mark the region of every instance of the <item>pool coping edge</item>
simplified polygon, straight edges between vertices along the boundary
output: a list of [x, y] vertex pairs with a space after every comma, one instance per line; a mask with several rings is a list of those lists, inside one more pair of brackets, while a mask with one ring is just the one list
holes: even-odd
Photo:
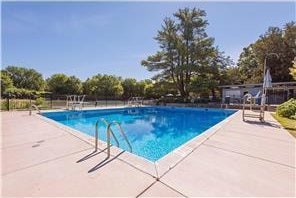
[[[240, 109], [233, 113], [233, 114], [206, 130], [201, 134], [195, 137], [176, 148], [158, 160], [154, 162], [150, 161], [147, 159], [114, 146], [111, 147], [110, 152], [111, 157], [117, 158], [122, 161], [140, 170], [145, 173], [150, 175], [158, 179], [169, 171], [189, 155], [219, 130], [226, 124], [234, 118], [240, 111]], [[41, 115], [42, 114], [33, 113], [33, 115], [44, 121], [57, 127], [65, 131], [79, 139], [95, 147], [95, 138], [87, 134], [81, 132], [77, 130], [46, 117]], [[98, 150], [106, 153], [106, 149], [107, 143], [101, 140], [98, 140]], [[59, 111], [50, 111], [53, 112], [61, 112]], [[109, 109], [116, 109], [114, 108], [106, 108]], [[101, 110], [99, 109], [93, 109], [96, 110]]]

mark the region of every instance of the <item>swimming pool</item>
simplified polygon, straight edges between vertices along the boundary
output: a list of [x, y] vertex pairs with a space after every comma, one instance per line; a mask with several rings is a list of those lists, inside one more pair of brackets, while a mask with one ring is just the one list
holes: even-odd
[[[132, 145], [133, 153], [154, 162], [161, 158], [186, 142], [197, 136], [234, 113], [234, 110], [207, 109], [201, 108], [188, 108], [166, 107], [138, 107], [134, 108], [107, 109], [97, 110], [74, 111], [52, 112], [42, 113], [42, 115], [55, 121], [80, 131], [94, 137], [95, 129], [95, 124], [99, 118], [103, 118], [109, 122], [116, 121], [120, 122], [123, 129]], [[112, 128], [112, 129], [119, 141], [121, 149], [129, 151], [129, 147], [128, 146], [119, 132], [117, 127]], [[106, 141], [106, 126], [100, 123], [99, 128], [99, 139], [105, 141]], [[113, 139], [111, 138], [112, 145], [116, 145]]]

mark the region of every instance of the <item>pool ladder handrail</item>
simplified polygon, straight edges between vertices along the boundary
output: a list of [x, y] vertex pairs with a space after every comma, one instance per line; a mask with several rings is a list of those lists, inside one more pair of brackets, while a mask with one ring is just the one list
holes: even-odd
[[[104, 118], [100, 118], [102, 119], [97, 120], [95, 127], [95, 151], [97, 151], [98, 145], [98, 138], [99, 140], [98, 129], [99, 123], [102, 122], [106, 125], [107, 128], [109, 124]], [[112, 129], [110, 129], [110, 133], [111, 133], [118, 147], [119, 147], [119, 142], [115, 135], [114, 136], [114, 131], [113, 133]]]
[[34, 104], [31, 104], [30, 106], [29, 113], [30, 117], [32, 114], [32, 108], [33, 108], [38, 111], [39, 115], [41, 112], [38, 106]]
[[132, 151], [132, 147], [125, 133], [122, 128], [120, 123], [116, 121], [112, 121], [111, 124], [110, 122], [107, 128], [107, 147], [108, 157], [110, 157], [110, 145], [111, 147], [110, 140], [110, 133], [112, 133], [111, 126], [114, 125], [118, 126], [119, 130], [121, 134], [124, 138], [130, 150], [131, 153]]
[[132, 151], [132, 147], [125, 133], [122, 128], [120, 123], [115, 121], [113, 121], [110, 123], [108, 123], [103, 117], [96, 122], [95, 141], [95, 151], [97, 151], [98, 141], [98, 126], [100, 122], [104, 122], [107, 127], [106, 134], [107, 132], [107, 149], [108, 159], [110, 156], [111, 138], [111, 134], [116, 142], [118, 148], [119, 146], [119, 142], [114, 133], [112, 129], [111, 128], [112, 125], [116, 125], [118, 127], [121, 134], [124, 138], [130, 150], [131, 153]]

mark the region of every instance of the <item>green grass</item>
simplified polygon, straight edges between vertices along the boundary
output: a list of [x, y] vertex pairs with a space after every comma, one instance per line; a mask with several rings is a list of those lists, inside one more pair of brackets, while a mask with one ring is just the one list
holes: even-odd
[[282, 117], [276, 114], [272, 114], [272, 115], [283, 127], [289, 131], [291, 135], [293, 135], [296, 139], [296, 120], [291, 119]]

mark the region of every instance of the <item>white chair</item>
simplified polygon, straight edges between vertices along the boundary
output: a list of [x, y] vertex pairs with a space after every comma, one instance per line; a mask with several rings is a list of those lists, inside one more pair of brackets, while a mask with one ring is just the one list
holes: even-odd
[[71, 110], [75, 110], [77, 106], [80, 110], [84, 107], [83, 106], [85, 97], [85, 95], [67, 95], [67, 103], [66, 105], [68, 110], [69, 110], [71, 106]]
[[138, 107], [143, 105], [143, 99], [145, 98], [141, 97], [133, 97], [129, 98], [128, 102], [128, 106], [134, 106]]

